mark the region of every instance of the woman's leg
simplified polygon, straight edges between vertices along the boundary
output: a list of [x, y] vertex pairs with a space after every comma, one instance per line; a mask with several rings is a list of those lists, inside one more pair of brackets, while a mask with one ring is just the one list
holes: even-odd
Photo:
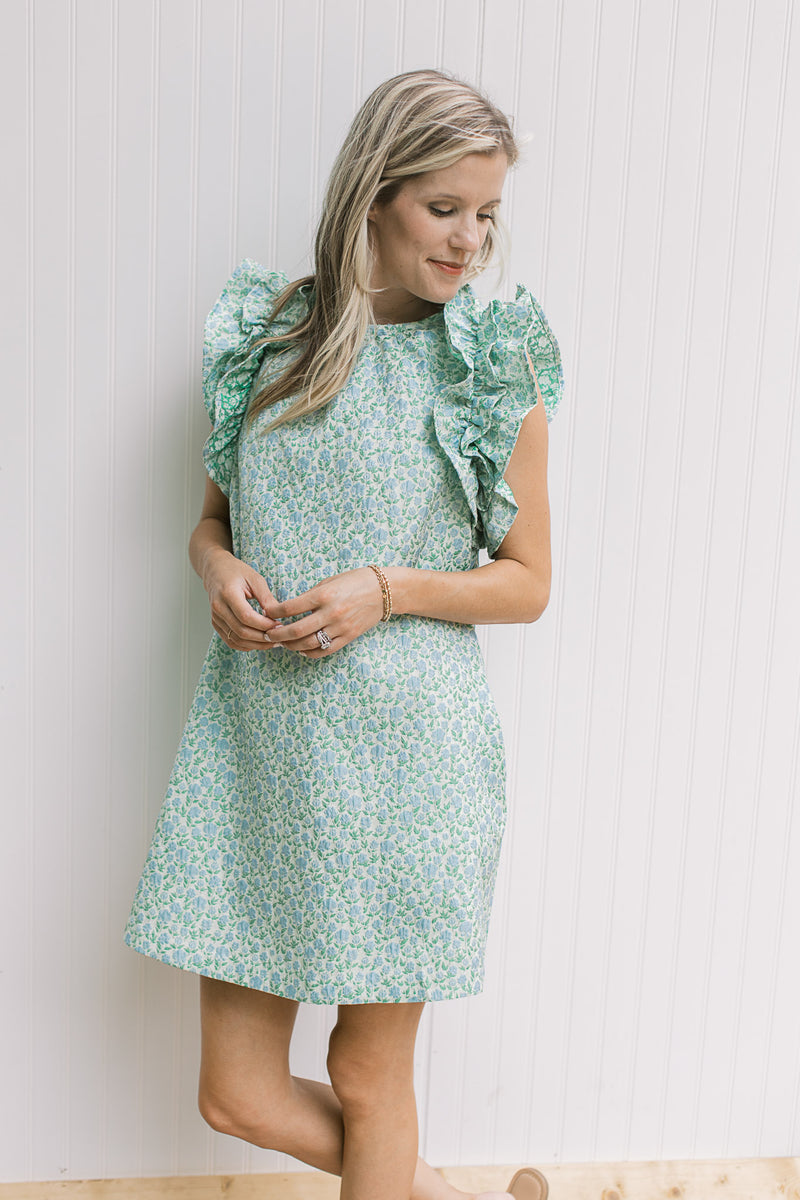
[[213, 1128], [257, 1145], [287, 1153], [317, 1168], [336, 1174], [340, 1173], [342, 1142], [341, 1112], [330, 1089], [317, 1082], [293, 1077], [289, 1069], [289, 1048], [299, 1006], [298, 1002], [203, 976], [200, 981], [202, 1047], [198, 1101], [201, 1114]]
[[413, 1075], [414, 1046], [423, 1003], [339, 1005], [337, 1024], [331, 1034], [327, 1064], [333, 1090], [341, 1105], [344, 1134], [343, 1143], [341, 1200], [410, 1200], [417, 1161], [418, 1128]]
[[[291, 1076], [289, 1069], [289, 1046], [298, 1008], [298, 1002], [201, 976], [202, 1055], [199, 1094], [200, 1112], [213, 1128], [255, 1144], [289, 1154], [311, 1166], [339, 1176], [342, 1172], [344, 1132], [341, 1103], [329, 1085]], [[418, 1158], [410, 1200], [464, 1200], [465, 1194], [446, 1182], [438, 1172]], [[372, 1008], [392, 1008], [388, 1004]]]

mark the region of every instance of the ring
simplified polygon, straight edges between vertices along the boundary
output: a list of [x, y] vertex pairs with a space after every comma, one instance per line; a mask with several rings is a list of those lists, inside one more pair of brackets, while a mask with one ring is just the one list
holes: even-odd
[[332, 644], [331, 640], [324, 630], [320, 630], [316, 632], [316, 637], [321, 648], [325, 649], [329, 648]]
[[231, 628], [229, 626], [228, 631], [226, 636], [229, 641], [231, 640], [233, 636], [233, 632]]

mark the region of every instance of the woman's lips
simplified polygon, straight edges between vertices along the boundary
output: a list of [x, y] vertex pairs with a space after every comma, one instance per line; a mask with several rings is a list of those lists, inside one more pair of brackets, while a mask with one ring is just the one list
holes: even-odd
[[431, 259], [432, 264], [448, 275], [455, 276], [462, 274], [465, 268], [465, 264], [452, 263], [445, 261]]

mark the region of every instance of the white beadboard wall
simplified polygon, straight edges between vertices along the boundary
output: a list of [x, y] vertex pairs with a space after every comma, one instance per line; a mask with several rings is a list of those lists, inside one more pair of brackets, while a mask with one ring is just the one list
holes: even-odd
[[[5, 1181], [295, 1169], [297, 1163], [209, 1132], [195, 1110], [198, 1034], [195, 978], [132, 954], [120, 937], [209, 634], [206, 603], [184, 553], [203, 490], [199, 349], [202, 319], [232, 266], [245, 255], [301, 273], [327, 168], [356, 105], [377, 81], [399, 70], [438, 64], [483, 84], [531, 138], [507, 199], [513, 238], [512, 273], [540, 295], [563, 347], [568, 394], [550, 435], [555, 578], [551, 607], [535, 626], [482, 628], [482, 645], [507, 737], [511, 815], [493, 919], [487, 986], [481, 998], [428, 1006], [419, 1039], [418, 1076], [422, 1151], [436, 1164], [800, 1155], [800, 831], [797, 824], [800, 686], [800, 423], [797, 411], [800, 303], [800, 13], [793, 0], [26, 0], [2, 0], [3, 313], [3, 729], [1, 1177]], [[298, 1072], [319, 1077], [334, 1009], [302, 1009], [294, 1052]]]

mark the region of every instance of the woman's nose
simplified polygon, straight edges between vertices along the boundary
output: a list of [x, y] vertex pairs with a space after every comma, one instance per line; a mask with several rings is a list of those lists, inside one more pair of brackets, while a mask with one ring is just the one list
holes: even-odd
[[471, 252], [478, 250], [482, 241], [480, 228], [476, 219], [465, 217], [452, 232], [451, 239], [451, 244], [456, 248]]

